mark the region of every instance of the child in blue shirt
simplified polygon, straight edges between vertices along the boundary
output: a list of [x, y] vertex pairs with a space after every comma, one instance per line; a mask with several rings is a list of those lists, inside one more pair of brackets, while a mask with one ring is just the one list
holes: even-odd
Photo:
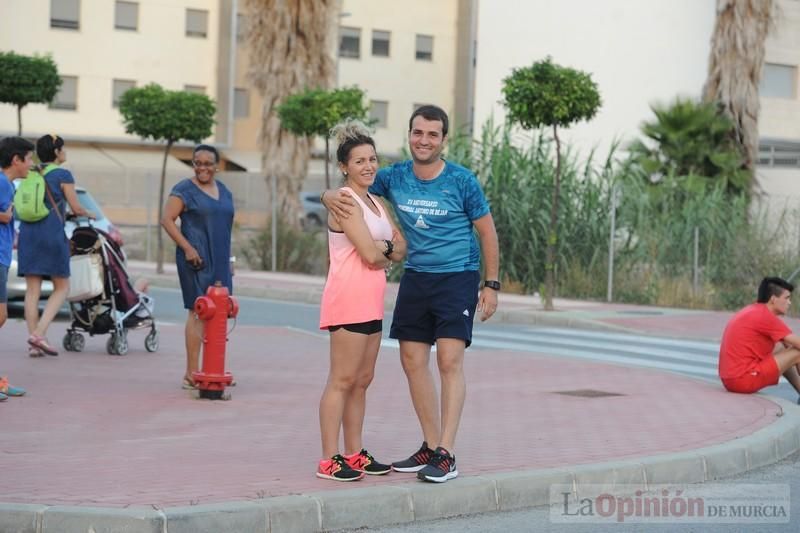
[[[6, 322], [8, 314], [7, 307], [7, 282], [9, 268], [11, 264], [14, 235], [13, 202], [15, 189], [11, 182], [15, 179], [26, 177], [33, 163], [32, 156], [35, 145], [20, 137], [8, 137], [0, 140], [0, 328]], [[6, 400], [8, 396], [21, 396], [25, 394], [24, 389], [10, 386], [6, 377], [0, 377], [0, 401]]]

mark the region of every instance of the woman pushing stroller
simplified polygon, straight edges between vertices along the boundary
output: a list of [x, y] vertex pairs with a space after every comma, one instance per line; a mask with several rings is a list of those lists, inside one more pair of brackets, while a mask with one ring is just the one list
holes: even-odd
[[[69, 288], [69, 260], [70, 256], [69, 243], [64, 231], [64, 225], [67, 203], [75, 216], [93, 218], [93, 214], [83, 208], [77, 197], [74, 176], [67, 170], [59, 166], [67, 160], [64, 139], [56, 135], [44, 135], [36, 141], [36, 152], [44, 168], [42, 173], [46, 184], [44, 202], [49, 211], [46, 217], [36, 222], [20, 222], [18, 241], [18, 273], [26, 279], [26, 290], [24, 305], [24, 314], [29, 334], [29, 356], [58, 355], [57, 350], [47, 341], [46, 334], [49, 326], [64, 302]], [[54, 289], [48, 298], [41, 316], [38, 308], [42, 282], [48, 276], [53, 282]]]

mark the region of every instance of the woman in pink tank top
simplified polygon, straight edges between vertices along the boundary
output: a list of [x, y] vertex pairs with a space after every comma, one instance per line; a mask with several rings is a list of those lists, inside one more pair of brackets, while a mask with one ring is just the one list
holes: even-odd
[[[320, 328], [330, 330], [330, 368], [327, 383], [320, 401], [320, 423], [323, 459], [319, 461], [317, 477], [340, 481], [360, 480], [365, 474], [380, 475], [388, 473], [392, 467], [375, 460], [362, 444], [362, 429], [365, 410], [366, 390], [372, 380], [381, 338], [386, 280], [385, 268], [405, 257], [406, 242], [379, 200], [368, 194], [368, 188], [373, 183], [378, 166], [374, 142], [365, 126], [358, 121], [348, 121], [333, 130], [338, 142], [337, 159], [345, 181], [343, 189], [356, 200], [356, 215], [338, 221], [328, 215], [330, 266], [322, 297]], [[339, 452], [339, 433], [341, 427], [344, 434], [344, 453]]]

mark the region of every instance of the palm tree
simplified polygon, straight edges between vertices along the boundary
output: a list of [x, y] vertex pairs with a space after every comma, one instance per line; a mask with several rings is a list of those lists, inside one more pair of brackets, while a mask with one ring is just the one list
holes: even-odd
[[776, 6], [774, 0], [717, 0], [716, 21], [712, 36], [707, 79], [703, 91], [704, 101], [719, 103], [720, 110], [732, 120], [734, 125], [734, 140], [741, 149], [744, 158], [743, 167], [750, 173], [751, 191], [755, 186], [754, 172], [758, 151], [759, 84], [765, 53], [765, 41], [776, 17]]
[[262, 150], [262, 165], [267, 181], [276, 176], [279, 212], [283, 222], [298, 228], [301, 220], [295, 214], [300, 212], [299, 195], [303, 180], [307, 173], [312, 139], [294, 136], [282, 129], [276, 110], [286, 97], [308, 88], [330, 88], [335, 81], [335, 65], [334, 54], [341, 0], [246, 0], [245, 4], [248, 16], [247, 40], [249, 51], [248, 77], [260, 94], [263, 101], [261, 113], [262, 121], [258, 139]]

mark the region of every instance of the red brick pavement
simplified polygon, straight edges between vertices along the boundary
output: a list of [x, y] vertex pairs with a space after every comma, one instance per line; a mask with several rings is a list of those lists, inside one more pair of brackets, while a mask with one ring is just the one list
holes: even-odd
[[[239, 383], [230, 402], [198, 401], [179, 388], [183, 365], [182, 327], [163, 325], [161, 349], [152, 355], [142, 349], [143, 332], [130, 334], [131, 352], [122, 358], [104, 353], [105, 336], [87, 340], [87, 351], [33, 360], [25, 356], [23, 324], [12, 320], [1, 330], [0, 357], [3, 372], [30, 391], [28, 397], [8, 399], [0, 408], [3, 439], [0, 448], [0, 502], [108, 506], [149, 505], [168, 506], [261, 498], [354, 486], [316, 479], [314, 472], [320, 451], [317, 412], [318, 401], [327, 372], [327, 338], [282, 328], [238, 327], [231, 337], [229, 365]], [[716, 385], [665, 373], [513, 352], [472, 350], [467, 359], [468, 396], [455, 453], [462, 476], [600, 462], [695, 449], [747, 435], [773, 421], [780, 408], [763, 397], [728, 394]], [[364, 444], [381, 460], [398, 460], [418, 448], [420, 436], [396, 350], [383, 349], [368, 400]], [[396, 473], [359, 482], [358, 486], [414, 482], [411, 475]], [[594, 389], [622, 395], [591, 399], [556, 394], [557, 390]], [[51, 340], [59, 339], [61, 324], [52, 329]]]

